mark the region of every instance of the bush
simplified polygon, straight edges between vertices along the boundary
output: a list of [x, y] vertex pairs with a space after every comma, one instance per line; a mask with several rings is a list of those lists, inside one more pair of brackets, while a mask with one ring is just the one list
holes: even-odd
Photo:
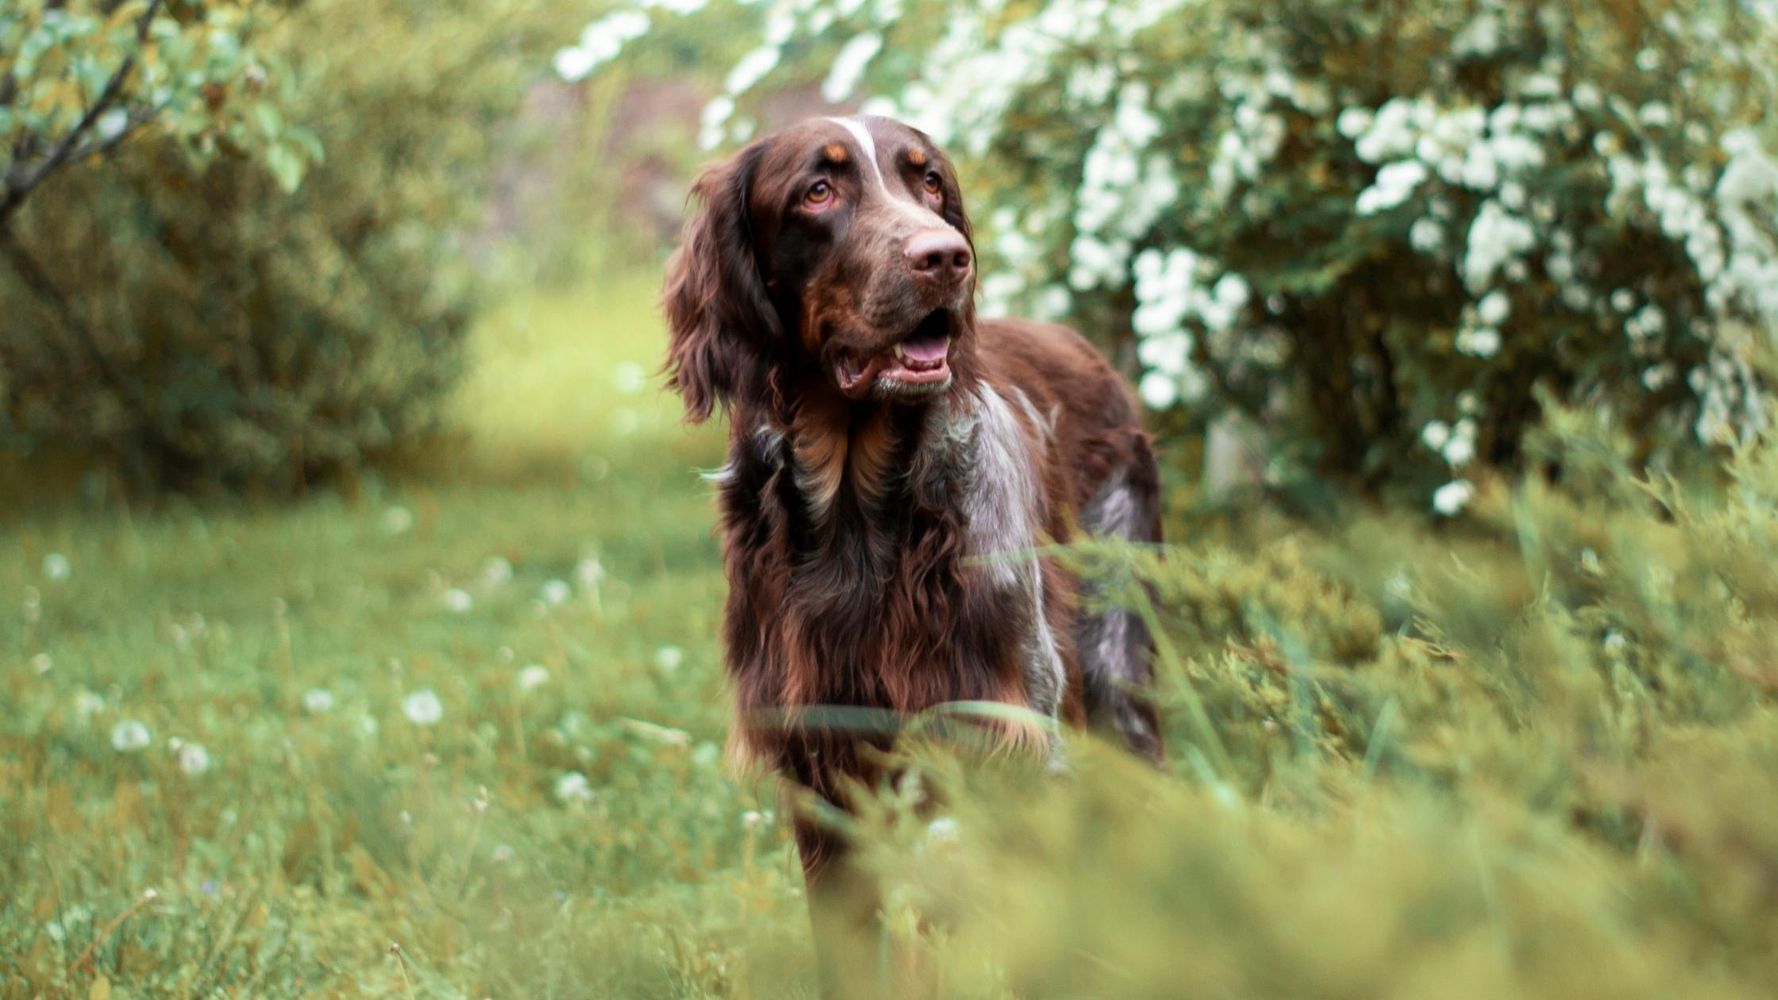
[[[1136, 567], [1154, 586], [1170, 757], [1183, 783], [1074, 744], [1077, 780], [1012, 785], [913, 753], [951, 810], [941, 841], [909, 809], [872, 814], [874, 857], [901, 900], [940, 918], [921, 944], [937, 951], [947, 989], [961, 996], [1648, 996], [1766, 996], [1778, 979], [1770, 938], [1778, 926], [1778, 719], [1768, 638], [1778, 626], [1778, 570], [1765, 555], [1778, 540], [1778, 441], [1769, 429], [1729, 459], [1730, 489], [1683, 490], [1633, 473], [1631, 438], [1596, 414], [1556, 406], [1530, 439], [1537, 456], [1587, 473], [1561, 491], [1540, 483], [1481, 490], [1465, 523], [1429, 528], [1411, 518], [1356, 515], [1329, 532], [1263, 515], [1222, 535], [1196, 530], [1193, 546], [1156, 553], [1097, 548], [1084, 557]], [[1120, 597], [1150, 607], [1137, 587]]]
[[1639, 461], [1658, 461], [1753, 432], [1766, 413], [1752, 352], [1778, 325], [1778, 147], [1766, 117], [1778, 98], [1770, 54], [1778, 38], [1770, 5], [1734, 3], [1537, 4], [1515, 0], [1104, 2], [855, 3], [836, 0], [770, 9], [763, 45], [740, 61], [708, 115], [711, 140], [742, 139], [752, 130], [735, 99], [793, 76], [807, 51], [833, 53], [824, 91], [836, 101], [873, 87], [864, 109], [906, 116], [973, 161], [972, 207], [987, 229], [986, 305], [1073, 318], [1112, 340], [1136, 340], [1144, 399], [1200, 422], [1240, 414], [1263, 429], [1272, 481], [1322, 474], [1405, 485], [1423, 499], [1442, 483], [1441, 509], [1460, 507], [1472, 463], [1517, 459], [1522, 434], [1539, 412], [1536, 391], [1609, 409], [1634, 429]]
[[[504, 52], [532, 22], [504, 23], [521, 5], [399, 3], [365, 6], [318, 0], [296, 9], [259, 42], [291, 65], [290, 101], [320, 140], [327, 156], [288, 197], [274, 172], [228, 150], [196, 166], [168, 141], [142, 141], [121, 147], [117, 161], [68, 171], [44, 186], [19, 216], [21, 235], [89, 335], [85, 346], [46, 298], [0, 271], [5, 409], [14, 438], [37, 450], [77, 445], [113, 457], [139, 478], [182, 487], [203, 483], [281, 491], [361, 465], [427, 433], [438, 421], [441, 399], [462, 365], [462, 343], [474, 297], [460, 243], [484, 207], [479, 195], [492, 168], [488, 132], [515, 106], [531, 67]], [[389, 58], [390, 40], [399, 39], [401, 58]]]

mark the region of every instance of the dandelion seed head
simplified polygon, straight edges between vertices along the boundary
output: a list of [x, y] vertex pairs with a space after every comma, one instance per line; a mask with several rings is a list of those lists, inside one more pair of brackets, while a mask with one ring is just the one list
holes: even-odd
[[152, 738], [149, 728], [142, 722], [132, 719], [125, 719], [116, 723], [111, 730], [110, 741], [115, 751], [122, 753], [131, 753], [139, 751], [150, 745]]
[[403, 714], [416, 726], [430, 726], [439, 722], [443, 715], [443, 705], [436, 693], [431, 688], [423, 688], [408, 694], [404, 699], [402, 705]]

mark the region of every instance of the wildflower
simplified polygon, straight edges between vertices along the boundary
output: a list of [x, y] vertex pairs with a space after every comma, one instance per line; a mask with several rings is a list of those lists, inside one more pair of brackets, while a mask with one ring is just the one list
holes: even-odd
[[550, 671], [541, 664], [529, 664], [518, 673], [517, 682], [519, 689], [523, 692], [528, 692], [540, 687], [550, 680]]
[[432, 726], [441, 720], [443, 712], [442, 703], [436, 693], [429, 688], [424, 688], [411, 693], [405, 697], [402, 707], [403, 713], [415, 726]]
[[1457, 480], [1445, 484], [1436, 490], [1432, 499], [1432, 505], [1435, 511], [1446, 517], [1454, 516], [1465, 508], [1472, 499], [1474, 491], [1473, 485], [1467, 480]]
[[669, 645], [660, 647], [656, 652], [655, 659], [656, 666], [663, 671], [670, 672], [676, 671], [683, 662], [683, 650], [676, 646]]
[[741, 818], [744, 829], [752, 831], [770, 822], [770, 813], [750, 809], [744, 812]]
[[66, 556], [58, 552], [51, 552], [44, 557], [42, 563], [42, 575], [51, 582], [63, 582], [71, 575], [71, 564]]
[[605, 575], [601, 561], [595, 556], [587, 556], [577, 563], [575, 571], [575, 578], [580, 585], [587, 588], [597, 588], [604, 579]]
[[1501, 345], [1501, 338], [1498, 331], [1490, 326], [1463, 331], [1457, 339], [1456, 346], [1460, 352], [1481, 358], [1489, 358], [1497, 354]]
[[142, 722], [134, 720], [121, 720], [112, 727], [110, 738], [114, 750], [121, 753], [132, 753], [149, 746], [152, 741], [150, 730]]
[[335, 699], [332, 693], [324, 688], [312, 688], [305, 692], [300, 699], [304, 710], [310, 714], [323, 714], [332, 710], [335, 704]]
[[1171, 406], [1179, 399], [1175, 380], [1162, 372], [1151, 371], [1143, 375], [1138, 390], [1143, 402], [1152, 409], [1161, 410]]
[[397, 505], [388, 507], [383, 513], [379, 522], [380, 528], [385, 534], [394, 536], [403, 534], [412, 528], [414, 521], [414, 516], [411, 511], [402, 506]]
[[490, 556], [483, 564], [479, 575], [481, 583], [488, 589], [500, 587], [511, 581], [513, 574], [512, 564], [505, 558], [498, 556]]
[[571, 588], [566, 582], [558, 579], [552, 579], [543, 584], [540, 593], [540, 598], [547, 606], [558, 606], [566, 602], [571, 595]]
[[53, 666], [53, 662], [51, 658], [48, 654], [40, 653], [33, 656], [30, 662], [33, 673], [40, 676], [49, 672]]
[[492, 862], [497, 865], [502, 865], [510, 862], [515, 857], [515, 851], [509, 844], [501, 843], [494, 846], [491, 855]]
[[473, 607], [473, 598], [464, 590], [457, 588], [451, 588], [444, 596], [444, 603], [447, 609], [454, 613], [460, 614], [467, 613]]
[[1509, 317], [1511, 306], [1510, 300], [1504, 292], [1497, 290], [1486, 295], [1477, 306], [1477, 314], [1482, 323], [1496, 328]]
[[955, 843], [958, 837], [959, 825], [953, 817], [938, 817], [930, 822], [927, 827], [926, 834], [928, 840], [933, 843], [946, 844]]
[[853, 37], [842, 48], [835, 58], [828, 75], [821, 87], [822, 99], [836, 104], [844, 101], [852, 95], [862, 74], [881, 49], [883, 41], [881, 35], [874, 32], [866, 32]]
[[83, 689], [76, 694], [74, 706], [76, 713], [83, 721], [89, 719], [103, 710], [105, 706], [103, 699], [92, 692]]
[[211, 759], [205, 747], [201, 744], [194, 742], [187, 742], [179, 745], [175, 752], [177, 764], [180, 770], [188, 776], [201, 776], [210, 769]]
[[555, 798], [566, 804], [591, 801], [595, 795], [589, 779], [582, 773], [577, 771], [565, 773], [559, 777], [554, 786]]
[[1360, 215], [1370, 215], [1396, 207], [1403, 203], [1429, 175], [1426, 166], [1412, 159], [1388, 164], [1379, 171], [1374, 184], [1359, 194], [1356, 209]]

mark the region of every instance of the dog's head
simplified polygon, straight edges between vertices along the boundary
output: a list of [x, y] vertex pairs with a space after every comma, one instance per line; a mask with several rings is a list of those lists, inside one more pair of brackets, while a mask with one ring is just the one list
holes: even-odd
[[923, 133], [888, 118], [812, 119], [755, 142], [700, 174], [692, 191], [700, 203], [668, 268], [665, 303], [669, 327], [669, 381], [683, 395], [691, 419], [705, 419], [714, 407], [761, 400], [766, 393], [789, 391], [782, 379], [795, 379], [858, 401], [911, 402], [931, 397], [951, 386], [973, 350], [974, 253], [955, 172], [946, 156]]

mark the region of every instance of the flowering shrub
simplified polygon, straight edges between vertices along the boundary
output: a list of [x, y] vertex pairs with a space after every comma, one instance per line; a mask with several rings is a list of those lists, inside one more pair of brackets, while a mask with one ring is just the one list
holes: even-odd
[[[1745, 438], [1764, 418], [1757, 352], [1778, 323], [1778, 143], [1763, 116], [1777, 103], [1778, 8], [1769, 0], [1562, 5], [1496, 0], [1305, 0], [1187, 0], [925, 3], [918, 0], [786, 0], [765, 7], [763, 43], [738, 62], [704, 117], [709, 145], [747, 138], [749, 99], [768, 84], [793, 80], [811, 52], [827, 54], [823, 96], [911, 120], [964, 157], [975, 176], [972, 207], [985, 232], [984, 306], [1071, 319], [1134, 344], [1146, 403], [1200, 421], [1238, 412], [1262, 429], [1272, 481], [1318, 472], [1405, 483], [1449, 513], [1462, 508], [1473, 463], [1515, 459], [1522, 430], [1539, 413], [1538, 394], [1601, 406], [1637, 432], [1641, 461], [1669, 461], [1681, 445]], [[698, 4], [649, 0], [596, 23], [556, 64], [570, 79], [585, 75], [670, 15]]]

